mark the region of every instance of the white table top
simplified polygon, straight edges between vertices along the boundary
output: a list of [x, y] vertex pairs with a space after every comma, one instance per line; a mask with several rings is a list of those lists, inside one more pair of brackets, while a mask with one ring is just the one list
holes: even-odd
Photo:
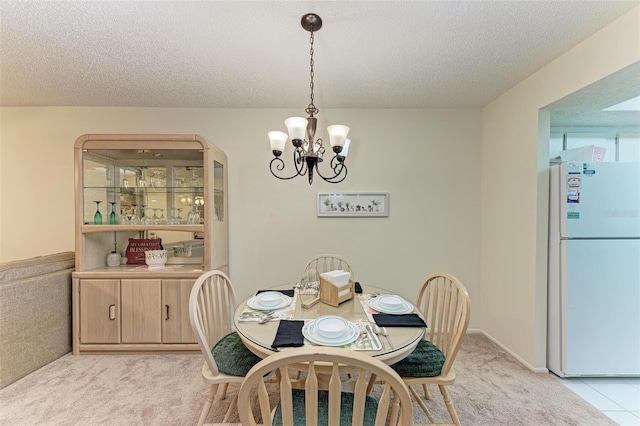
[[[279, 321], [271, 321], [261, 325], [256, 322], [238, 322], [238, 315], [245, 310], [247, 302], [253, 295], [239, 304], [234, 314], [234, 321], [238, 334], [249, 349], [263, 359], [276, 351], [271, 347], [279, 325]], [[358, 351], [364, 354], [368, 354], [388, 364], [392, 364], [406, 357], [417, 345], [424, 333], [424, 328], [416, 327], [387, 327], [389, 338], [393, 344], [393, 350], [384, 337], [379, 336], [384, 348], [378, 350]], [[367, 315], [363, 308], [357, 293], [352, 299], [344, 302], [337, 307], [321, 303], [307, 309], [301, 308], [301, 300], [314, 297], [309, 295], [298, 295], [296, 302], [294, 318], [299, 320], [312, 319], [325, 315], [338, 315], [350, 321], [355, 321], [359, 320], [368, 321]], [[363, 294], [380, 293], [389, 294], [393, 293], [382, 289], [370, 286], [363, 286]], [[285, 285], [272, 288], [276, 290], [291, 289], [294, 285]]]

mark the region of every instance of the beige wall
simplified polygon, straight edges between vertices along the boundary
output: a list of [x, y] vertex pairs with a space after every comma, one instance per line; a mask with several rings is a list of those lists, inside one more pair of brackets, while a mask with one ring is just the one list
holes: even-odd
[[[283, 119], [302, 112], [297, 110], [242, 110], [119, 108], [5, 108], [1, 111], [2, 163], [1, 213], [2, 223], [1, 260], [8, 261], [74, 249], [73, 229], [73, 143], [83, 133], [199, 133], [227, 152], [229, 162], [230, 274], [242, 298], [260, 287], [295, 281], [305, 261], [318, 252], [341, 253], [351, 261], [360, 282], [392, 289], [413, 300], [421, 280], [428, 274], [442, 270], [458, 275], [467, 285], [473, 301], [479, 300], [480, 166], [481, 111], [477, 109], [431, 110], [327, 110], [320, 113], [322, 136], [328, 121], [350, 125], [353, 144], [348, 157], [349, 175], [343, 184], [331, 185], [318, 180], [310, 187], [303, 177], [293, 181], [280, 181], [271, 176], [267, 165], [271, 159], [266, 132], [275, 129], [285, 130]], [[316, 193], [332, 191], [381, 191], [390, 193], [390, 216], [386, 218], [316, 218]], [[473, 304], [472, 327], [480, 317], [479, 303]], [[290, 150], [284, 154], [289, 163]]]
[[535, 368], [544, 368], [546, 364], [546, 326], [548, 154], [549, 113], [540, 109], [565, 96], [640, 60], [640, 6], [580, 44], [483, 108], [482, 160], [481, 257], [481, 328]]

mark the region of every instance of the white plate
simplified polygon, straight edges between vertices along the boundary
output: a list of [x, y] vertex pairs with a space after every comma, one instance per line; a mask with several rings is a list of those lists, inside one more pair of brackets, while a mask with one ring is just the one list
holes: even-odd
[[247, 305], [251, 308], [258, 310], [277, 310], [283, 308], [287, 306], [291, 303], [291, 299], [289, 296], [282, 294], [281, 301], [274, 305], [264, 306], [261, 303], [260, 305], [258, 296], [253, 297], [247, 301]]
[[404, 300], [403, 306], [397, 310], [392, 310], [382, 307], [377, 301], [380, 296], [370, 299], [367, 302], [370, 307], [376, 311], [388, 314], [405, 314], [413, 312], [414, 306], [410, 303]]
[[327, 346], [342, 346], [354, 342], [358, 337], [360, 333], [358, 327], [354, 324], [348, 321], [348, 329], [345, 335], [339, 338], [331, 339], [320, 336], [315, 330], [315, 320], [305, 324], [302, 329], [303, 336], [312, 343]]
[[339, 338], [344, 337], [348, 329], [348, 321], [341, 317], [333, 315], [325, 315], [315, 319], [314, 322], [316, 334], [326, 339]]

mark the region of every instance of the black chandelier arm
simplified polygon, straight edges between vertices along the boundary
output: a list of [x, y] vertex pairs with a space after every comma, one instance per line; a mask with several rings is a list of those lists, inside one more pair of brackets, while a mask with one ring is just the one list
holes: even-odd
[[297, 149], [294, 153], [294, 165], [296, 169], [296, 174], [288, 177], [283, 177], [276, 174], [276, 171], [280, 172], [285, 168], [285, 164], [283, 160], [279, 157], [275, 157], [271, 160], [270, 165], [270, 170], [273, 176], [279, 179], [284, 180], [289, 180], [305, 174], [305, 162], [301, 160], [300, 154]]
[[329, 183], [339, 183], [346, 179], [348, 170], [344, 162], [337, 159], [338, 155], [337, 155], [332, 158], [330, 165], [334, 173], [334, 176], [325, 176], [321, 174], [316, 163], [316, 173], [325, 181]]

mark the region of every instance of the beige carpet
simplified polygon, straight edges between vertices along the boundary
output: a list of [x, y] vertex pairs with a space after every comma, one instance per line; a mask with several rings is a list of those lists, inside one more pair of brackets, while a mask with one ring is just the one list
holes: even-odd
[[[68, 354], [0, 391], [0, 425], [195, 425], [208, 388], [201, 380], [200, 373], [202, 358], [198, 355], [91, 355], [73, 356]], [[510, 426], [575, 425], [595, 426], [616, 424], [562, 385], [555, 376], [530, 372], [480, 333], [466, 336], [456, 363], [457, 383], [449, 390], [463, 425], [506, 425]], [[435, 398], [428, 403], [437, 421], [447, 421], [446, 411], [436, 387], [430, 390]], [[237, 386], [230, 386], [228, 399], [219, 403], [207, 420], [213, 422], [220, 422], [231, 397], [237, 392]], [[427, 423], [426, 419], [417, 408], [414, 412], [416, 421]], [[229, 421], [239, 421], [236, 416]]]

